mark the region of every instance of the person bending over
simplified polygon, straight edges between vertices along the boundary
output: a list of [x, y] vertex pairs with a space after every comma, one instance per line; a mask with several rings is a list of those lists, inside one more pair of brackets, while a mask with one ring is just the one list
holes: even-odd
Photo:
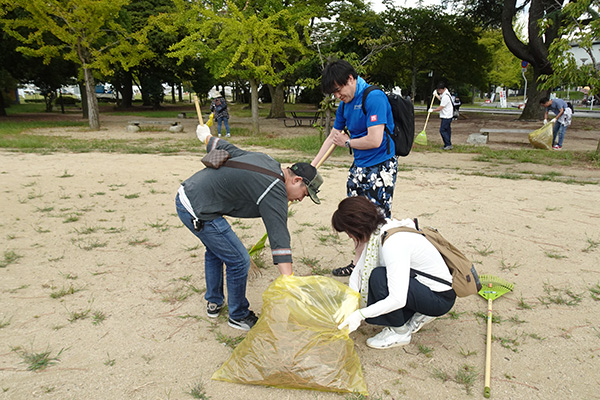
[[332, 226], [338, 232], [345, 232], [354, 242], [358, 248], [361, 244], [364, 249], [356, 266], [349, 279], [349, 286], [360, 293], [360, 308], [351, 314], [339, 325], [339, 330], [348, 327], [350, 333], [357, 329], [363, 320], [370, 324], [384, 326], [383, 330], [375, 336], [367, 339], [366, 344], [371, 348], [382, 349], [410, 344], [412, 334], [416, 333], [423, 325], [448, 312], [454, 305], [456, 295], [452, 287], [420, 275], [411, 274], [411, 268], [439, 278], [451, 283], [452, 277], [441, 255], [431, 243], [422, 235], [412, 232], [398, 232], [388, 237], [382, 245], [382, 239], [391, 228], [406, 226], [415, 229], [414, 220], [407, 219], [403, 220], [385, 219], [374, 204], [364, 197], [350, 197], [341, 201], [332, 217]]

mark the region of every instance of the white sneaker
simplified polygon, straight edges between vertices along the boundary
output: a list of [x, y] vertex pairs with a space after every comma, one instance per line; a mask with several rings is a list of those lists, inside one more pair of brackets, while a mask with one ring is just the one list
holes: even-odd
[[436, 317], [433, 317], [422, 314], [417, 312], [413, 316], [408, 322], [406, 325], [410, 326], [411, 332], [411, 333], [415, 333], [419, 331], [423, 326], [424, 325], [436, 319]]
[[366, 342], [367, 346], [377, 349], [382, 349], [406, 345], [410, 343], [411, 337], [411, 330], [406, 325], [397, 328], [389, 327], [385, 327], [380, 333], [373, 337], [369, 338]]

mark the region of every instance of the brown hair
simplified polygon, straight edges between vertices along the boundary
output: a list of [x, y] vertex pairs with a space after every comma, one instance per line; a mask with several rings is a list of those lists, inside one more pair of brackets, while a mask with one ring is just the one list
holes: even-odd
[[338, 208], [334, 213], [332, 217], [332, 227], [338, 232], [344, 232], [355, 238], [359, 241], [368, 241], [372, 233], [376, 230], [379, 225], [385, 223], [385, 219], [383, 215], [379, 210], [376, 205], [365, 197], [360, 196], [358, 197], [349, 197], [343, 200], [339, 203]]

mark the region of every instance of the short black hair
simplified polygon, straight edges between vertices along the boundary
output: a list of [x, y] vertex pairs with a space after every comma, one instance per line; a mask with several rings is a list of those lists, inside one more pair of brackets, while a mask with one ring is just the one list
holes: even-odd
[[440, 81], [437, 85], [437, 89], [445, 89], [446, 87], [446, 83], [442, 81]]
[[355, 80], [358, 76], [357, 72], [351, 64], [344, 60], [336, 60], [329, 63], [324, 69], [322, 75], [322, 81], [321, 85], [323, 93], [327, 94], [331, 94], [337, 86], [342, 86], [347, 83], [349, 76], [352, 76]]
[[540, 104], [544, 104], [548, 102], [550, 99], [547, 97], [542, 97], [539, 102]]

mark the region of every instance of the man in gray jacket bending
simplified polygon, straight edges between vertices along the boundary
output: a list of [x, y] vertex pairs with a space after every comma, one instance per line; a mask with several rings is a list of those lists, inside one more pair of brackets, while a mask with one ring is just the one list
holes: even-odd
[[209, 317], [216, 318], [224, 305], [223, 276], [223, 263], [226, 267], [229, 318], [228, 324], [235, 329], [248, 330], [257, 322], [257, 317], [249, 308], [249, 303], [246, 297], [246, 288], [250, 259], [248, 252], [223, 216], [242, 218], [262, 218], [266, 228], [274, 262], [282, 274], [292, 275], [292, 255], [290, 245], [290, 235], [287, 227], [288, 201], [302, 201], [307, 195], [319, 205], [317, 194], [323, 181], [316, 168], [307, 163], [297, 163], [283, 170], [280, 163], [264, 153], [244, 151], [222, 139], [211, 137], [209, 127], [198, 125], [197, 132], [198, 139], [207, 145], [207, 152], [216, 149], [226, 150], [231, 156], [230, 160], [259, 167], [259, 171], [238, 167], [230, 167], [226, 164], [218, 169], [206, 168], [199, 171], [182, 183], [176, 197], [177, 213], [184, 224], [205, 246], [205, 270], [207, 313]]

